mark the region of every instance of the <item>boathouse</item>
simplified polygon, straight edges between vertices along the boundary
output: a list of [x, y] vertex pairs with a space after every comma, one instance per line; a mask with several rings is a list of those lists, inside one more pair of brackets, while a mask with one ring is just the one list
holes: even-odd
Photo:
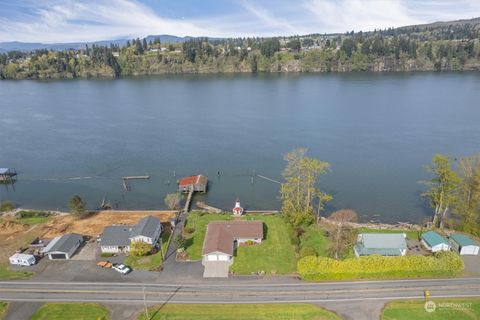
[[205, 193], [207, 190], [208, 179], [206, 176], [202, 175], [195, 175], [197, 176], [193, 176], [185, 177], [179, 180], [178, 185], [178, 191], [187, 193], [191, 191], [197, 192], [201, 192]]
[[0, 168], [0, 182], [12, 182], [16, 179], [17, 173], [15, 169], [9, 168]]

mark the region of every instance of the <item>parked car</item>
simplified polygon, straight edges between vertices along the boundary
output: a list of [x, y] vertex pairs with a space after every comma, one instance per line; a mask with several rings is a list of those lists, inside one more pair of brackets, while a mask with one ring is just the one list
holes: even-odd
[[132, 270], [131, 268], [123, 264], [114, 264], [113, 267], [114, 270], [122, 274], [127, 274], [131, 272]]
[[113, 264], [111, 262], [107, 261], [99, 261], [97, 264], [97, 266], [104, 268], [112, 268], [113, 266]]

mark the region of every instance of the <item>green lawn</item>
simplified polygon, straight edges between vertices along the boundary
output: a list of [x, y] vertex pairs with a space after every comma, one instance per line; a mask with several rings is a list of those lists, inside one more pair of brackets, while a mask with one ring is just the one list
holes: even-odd
[[407, 230], [387, 229], [378, 229], [362, 227], [357, 229], [358, 233], [404, 233], [406, 234], [406, 238], [410, 240], [418, 240], [418, 236], [419, 232], [415, 230]]
[[6, 313], [7, 307], [8, 307], [8, 303], [3, 301], [0, 301], [0, 319], [3, 319]]
[[232, 216], [225, 214], [211, 214], [195, 212], [190, 212], [188, 216], [185, 228], [186, 230], [189, 228], [194, 228], [195, 231], [190, 235], [186, 237], [187, 239], [186, 251], [190, 260], [200, 260], [202, 257], [202, 248], [205, 236], [206, 228], [207, 224], [211, 221], [220, 220], [232, 220]]
[[[130, 256], [126, 257], [124, 263], [128, 266], [132, 267], [133, 269], [144, 270], [156, 270], [162, 265], [163, 261], [162, 252], [158, 251], [157, 253], [151, 255], [138, 257], [134, 256]], [[162, 247], [164, 254], [167, 247], [169, 240], [171, 234], [170, 229], [166, 229], [162, 234]]]
[[300, 238], [300, 248], [311, 248], [316, 251], [317, 256], [329, 256], [330, 239], [327, 237], [325, 229], [318, 225], [314, 224], [305, 228], [305, 232]]
[[39, 211], [22, 211], [24, 210], [20, 211], [16, 214], [16, 221], [22, 224], [30, 225], [34, 225], [43, 223], [47, 222], [50, 218], [51, 214], [49, 212]]
[[447, 298], [437, 299], [433, 298], [429, 300], [435, 302], [436, 306], [435, 311], [431, 312], [427, 312], [424, 307], [426, 302], [423, 299], [399, 301], [393, 301], [386, 304], [383, 311], [382, 320], [408, 320], [412, 319], [419, 320], [447, 320], [456, 319], [454, 320], [480, 319], [480, 298], [463, 298], [459, 299], [451, 298]]
[[[313, 319], [320, 320], [337, 320], [342, 319], [334, 313], [312, 305], [306, 304], [239, 304], [235, 305], [197, 304], [168, 304], [161, 306], [153, 307], [149, 309], [150, 320], [183, 320], [187, 319], [204, 320], [280, 320], [284, 319], [309, 320]], [[146, 320], [145, 316], [143, 312], [139, 317], [139, 320]]]
[[31, 318], [33, 320], [61, 320], [65, 319], [86, 320], [100, 320], [109, 319], [109, 312], [106, 307], [95, 303], [46, 303], [39, 308]]
[[34, 274], [33, 273], [26, 271], [14, 271], [9, 269], [9, 267], [0, 264], [0, 280], [8, 280], [25, 279], [30, 277]]
[[291, 244], [290, 235], [290, 230], [288, 226], [280, 216], [270, 215], [246, 215], [245, 220], [262, 220], [266, 229], [266, 237], [261, 244], [253, 246], [242, 246], [238, 247], [236, 256], [234, 258], [234, 262], [230, 268], [231, 271], [237, 274], [250, 274], [253, 272], [264, 271], [268, 274], [288, 274], [296, 271], [296, 258], [294, 246]]

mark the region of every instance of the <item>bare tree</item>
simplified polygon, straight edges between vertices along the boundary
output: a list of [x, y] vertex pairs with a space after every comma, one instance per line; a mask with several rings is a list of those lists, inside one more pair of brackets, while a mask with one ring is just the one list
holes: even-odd
[[179, 209], [180, 199], [181, 197], [179, 193], [173, 193], [171, 194], [167, 194], [164, 200], [165, 203], [170, 210], [176, 210], [178, 207]]
[[332, 213], [329, 217], [332, 227], [331, 236], [332, 234], [332, 248], [333, 254], [335, 259], [338, 259], [345, 248], [350, 244], [351, 240], [350, 227], [349, 223], [358, 221], [358, 215], [354, 210], [348, 209], [343, 209]]

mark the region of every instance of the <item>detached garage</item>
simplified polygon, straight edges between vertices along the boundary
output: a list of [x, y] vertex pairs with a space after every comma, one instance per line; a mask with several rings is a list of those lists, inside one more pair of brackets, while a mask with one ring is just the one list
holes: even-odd
[[83, 236], [75, 233], [69, 233], [71, 234], [66, 234], [62, 236], [57, 237], [52, 240], [43, 251], [43, 252], [47, 254], [50, 260], [67, 260], [71, 258], [83, 242]]
[[478, 255], [480, 252], [480, 246], [476, 243], [469, 237], [463, 234], [452, 234], [449, 238], [451, 244], [453, 249], [460, 253], [460, 255]]

